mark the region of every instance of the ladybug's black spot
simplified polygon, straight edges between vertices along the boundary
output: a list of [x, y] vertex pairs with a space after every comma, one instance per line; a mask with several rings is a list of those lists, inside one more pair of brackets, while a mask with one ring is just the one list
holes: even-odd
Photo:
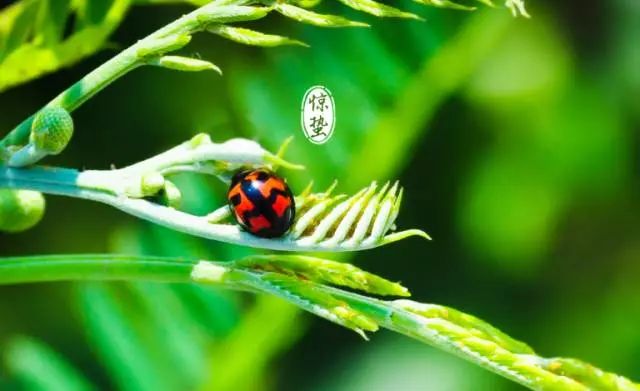
[[235, 207], [235, 205], [239, 205], [241, 201], [241, 197], [240, 194], [237, 194], [229, 198], [229, 200]]

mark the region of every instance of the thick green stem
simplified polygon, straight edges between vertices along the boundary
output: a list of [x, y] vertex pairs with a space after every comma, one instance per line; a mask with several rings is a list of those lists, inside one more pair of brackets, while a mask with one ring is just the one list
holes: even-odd
[[358, 332], [377, 330], [378, 326], [400, 333], [456, 355], [534, 390], [640, 390], [638, 385], [621, 376], [601, 370], [579, 360], [562, 358], [546, 358], [539, 356], [527, 345], [511, 338], [480, 319], [447, 307], [404, 300], [386, 301], [336, 288], [305, 279], [294, 278], [290, 273], [267, 272], [250, 267], [256, 263], [240, 261], [225, 263], [189, 259], [117, 255], [90, 255], [41, 256], [0, 259], [0, 285], [65, 280], [148, 281], [183, 283], [191, 282], [217, 286], [228, 289], [270, 294], [281, 298], [305, 310]]
[[194, 261], [170, 259], [160, 257], [115, 255], [100, 255], [84, 254], [79, 255], [44, 256], [11, 258], [3, 258], [0, 262], [0, 285], [25, 283], [79, 280], [101, 280], [105, 281], [122, 280], [137, 280], [167, 282], [190, 282]]

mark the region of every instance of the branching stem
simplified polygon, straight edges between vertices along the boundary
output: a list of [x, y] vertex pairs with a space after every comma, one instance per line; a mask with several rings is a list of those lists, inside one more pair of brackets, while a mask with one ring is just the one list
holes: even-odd
[[[166, 52], [175, 50], [187, 44], [191, 34], [203, 30], [210, 23], [217, 20], [229, 20], [255, 19], [266, 15], [266, 11], [257, 11], [257, 7], [244, 7], [233, 4], [244, 4], [244, 0], [231, 0], [233, 1], [214, 2], [199, 8], [188, 14], [163, 27], [126, 49], [91, 72], [47, 103], [44, 107], [61, 107], [71, 112], [118, 78], [138, 67], [154, 60]], [[31, 115], [11, 131], [5, 138], [0, 141], [0, 149], [12, 145], [26, 144], [31, 130], [31, 125], [35, 115]]]

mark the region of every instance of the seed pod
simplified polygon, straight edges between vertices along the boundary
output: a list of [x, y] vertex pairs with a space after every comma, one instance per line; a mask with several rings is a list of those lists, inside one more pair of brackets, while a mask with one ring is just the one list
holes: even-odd
[[45, 207], [45, 200], [41, 193], [28, 190], [22, 190], [0, 189], [0, 231], [15, 233], [26, 230], [36, 225], [41, 219], [44, 213]]

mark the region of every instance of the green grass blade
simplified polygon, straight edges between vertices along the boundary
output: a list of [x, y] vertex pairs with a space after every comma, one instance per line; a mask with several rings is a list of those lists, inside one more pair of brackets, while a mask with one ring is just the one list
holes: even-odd
[[16, 378], [25, 389], [33, 390], [62, 391], [86, 391], [98, 389], [86, 379], [82, 373], [55, 351], [41, 342], [27, 337], [15, 337], [10, 342], [3, 353], [5, 363], [11, 375]]

